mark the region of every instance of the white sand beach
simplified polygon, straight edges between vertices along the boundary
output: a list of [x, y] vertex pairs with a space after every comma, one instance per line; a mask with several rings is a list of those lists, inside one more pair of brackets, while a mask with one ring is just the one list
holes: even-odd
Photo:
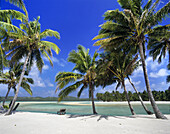
[[167, 120], [156, 119], [154, 115], [139, 115], [127, 117], [125, 116], [112, 116], [90, 115], [59, 115], [55, 114], [39, 113], [22, 112], [18, 112], [10, 116], [8, 116], [0, 115], [0, 134], [114, 134], [169, 134], [170, 132], [170, 114], [165, 116], [169, 119]]

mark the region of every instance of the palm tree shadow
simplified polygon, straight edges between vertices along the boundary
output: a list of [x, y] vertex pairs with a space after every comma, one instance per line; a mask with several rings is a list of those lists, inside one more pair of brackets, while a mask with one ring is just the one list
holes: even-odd
[[139, 115], [125, 116], [114, 116], [100, 115], [92, 115], [94, 114], [88, 115], [90, 114], [86, 115], [74, 115], [70, 114], [72, 115], [68, 115], [68, 118], [79, 118], [80, 116], [81, 120], [86, 120], [91, 118], [95, 118], [98, 117], [97, 121], [101, 121], [102, 119], [109, 120], [109, 118], [126, 119], [131, 118], [133, 119], [134, 118], [139, 118], [152, 119], [156, 119], [154, 115]]
[[103, 115], [95, 115], [91, 114], [85, 115], [72, 115], [72, 114], [67, 117], [69, 118], [75, 118], [84, 117], [80, 120], [87, 120], [87, 119], [99, 117], [97, 120], [98, 121], [102, 120], [100, 119], [106, 119], [107, 121], [109, 116]]

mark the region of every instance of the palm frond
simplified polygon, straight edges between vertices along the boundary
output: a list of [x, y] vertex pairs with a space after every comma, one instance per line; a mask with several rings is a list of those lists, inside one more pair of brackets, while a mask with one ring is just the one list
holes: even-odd
[[134, 71], [134, 67], [137, 62], [136, 62], [138, 58], [138, 55], [136, 55], [133, 59], [133, 61], [132, 59], [126, 67], [125, 70], [124, 75], [128, 75], [132, 73]]
[[21, 30], [17, 27], [11, 24], [4, 22], [0, 21], [0, 27], [2, 27], [8, 31], [13, 31], [19, 33], [20, 35], [24, 34], [22, 30]]
[[79, 91], [77, 95], [78, 99], [81, 95], [81, 94], [84, 90], [86, 88], [84, 84]]
[[63, 88], [70, 83], [72, 83], [79, 79], [80, 79], [84, 76], [83, 75], [71, 72], [60, 72], [56, 75], [55, 80], [56, 83], [57, 81], [57, 86], [56, 91], [56, 93], [58, 89], [62, 89]]
[[53, 65], [53, 63], [51, 59], [48, 55], [44, 50], [40, 50], [43, 55], [48, 59], [51, 65], [52, 67]]
[[[157, 21], [162, 22], [163, 18], [164, 20], [165, 18], [169, 13], [170, 15], [170, 2], [167, 3], [167, 4], [154, 14], [153, 19], [154, 17], [156, 22]], [[153, 22], [152, 21], [152, 23], [153, 23]]]
[[39, 71], [42, 72], [42, 69], [44, 65], [44, 63], [41, 57], [41, 54], [39, 50], [36, 50], [34, 51], [36, 60], [36, 65]]
[[128, 19], [123, 12], [118, 10], [118, 9], [114, 10], [109, 10], [106, 12], [105, 12], [104, 16], [105, 18], [103, 19], [108, 20], [114, 20], [114, 22], [119, 23], [117, 24], [128, 25], [129, 24], [129, 20]]
[[29, 85], [30, 84], [28, 84], [25, 82], [21, 82], [21, 87], [27, 91], [30, 95], [32, 95], [32, 91]]
[[40, 43], [42, 48], [44, 46], [45, 47], [49, 47], [49, 48], [54, 50], [56, 53], [57, 54], [58, 54], [60, 50], [57, 45], [51, 42], [47, 41], [41, 41]]
[[54, 31], [50, 29], [47, 29], [40, 34], [40, 39], [43, 39], [47, 37], [53, 37], [53, 36], [57, 38], [58, 39], [60, 39], [60, 34], [56, 31]]
[[79, 88], [79, 87], [82, 83], [82, 81], [79, 81], [74, 84], [70, 86], [69, 86], [62, 90], [59, 94], [59, 100], [57, 101], [60, 101], [67, 96], [69, 95], [67, 94], [69, 94]]
[[28, 12], [27, 11], [24, 3], [23, 0], [5, 0], [7, 1], [11, 2], [10, 3], [15, 5], [16, 6], [21, 8], [21, 10], [22, 8], [25, 13], [28, 19]]
[[0, 10], [0, 20], [3, 20], [6, 22], [9, 22], [4, 20], [6, 20], [9, 19], [16, 19], [21, 21], [22, 22], [24, 18], [25, 21], [26, 17], [23, 13], [22, 13], [18, 11], [14, 10]]

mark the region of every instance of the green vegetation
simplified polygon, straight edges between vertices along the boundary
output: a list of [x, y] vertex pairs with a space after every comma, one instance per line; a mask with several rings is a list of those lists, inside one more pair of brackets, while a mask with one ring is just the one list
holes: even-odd
[[[110, 94], [107, 90], [105, 93], [98, 93], [96, 94], [97, 100], [102, 101], [108, 101], [106, 102], [115, 101], [126, 101], [126, 99], [125, 92], [121, 93], [118, 91], [114, 91], [111, 93]], [[161, 91], [152, 91], [153, 95], [155, 99], [155, 101], [170, 101], [170, 88], [169, 90]], [[139, 99], [137, 93], [133, 93], [130, 91], [129, 90], [128, 95], [130, 100], [133, 101], [139, 101]], [[144, 90], [143, 92], [139, 93], [144, 101], [149, 101], [149, 99], [146, 91]]]

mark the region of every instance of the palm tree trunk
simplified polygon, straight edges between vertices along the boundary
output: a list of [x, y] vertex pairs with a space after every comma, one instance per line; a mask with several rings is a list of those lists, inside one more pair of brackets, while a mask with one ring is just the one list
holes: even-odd
[[18, 93], [19, 93], [19, 89], [21, 85], [21, 83], [23, 79], [25, 72], [25, 70], [27, 63], [32, 51], [30, 50], [26, 58], [23, 68], [20, 78], [17, 88], [16, 92], [11, 105], [9, 109], [5, 115], [9, 115], [13, 113], [12, 112], [14, 106], [17, 99]]
[[132, 115], [136, 115], [135, 114], [134, 110], [130, 102], [130, 100], [125, 86], [124, 82], [123, 80], [122, 85], [123, 85], [126, 96], [126, 98], [128, 102], [129, 107], [132, 114]]
[[3, 101], [2, 107], [3, 106], [4, 106], [6, 100], [9, 94], [11, 88], [8, 84], [8, 90], [6, 95]]
[[170, 63], [170, 40], [168, 44], [168, 48], [169, 60], [169, 65]]
[[143, 49], [143, 45], [141, 41], [139, 44], [139, 50], [142, 63], [143, 70], [144, 74], [145, 82], [149, 98], [150, 101], [154, 112], [157, 119], [158, 118], [163, 119], [167, 119], [160, 111], [156, 103], [155, 102], [152, 92], [150, 88], [149, 80], [148, 77], [146, 65], [144, 55]]
[[154, 114], [149, 110], [148, 110], [146, 106], [143, 102], [142, 98], [139, 93], [137, 89], [136, 89], [134, 85], [131, 81], [129, 77], [127, 77], [130, 83], [136, 92], [141, 103], [143, 107], [147, 114], [152, 115], [150, 114]]
[[90, 84], [91, 97], [92, 103], [93, 114], [98, 114], [96, 111], [94, 101], [94, 91], [92, 85]]

